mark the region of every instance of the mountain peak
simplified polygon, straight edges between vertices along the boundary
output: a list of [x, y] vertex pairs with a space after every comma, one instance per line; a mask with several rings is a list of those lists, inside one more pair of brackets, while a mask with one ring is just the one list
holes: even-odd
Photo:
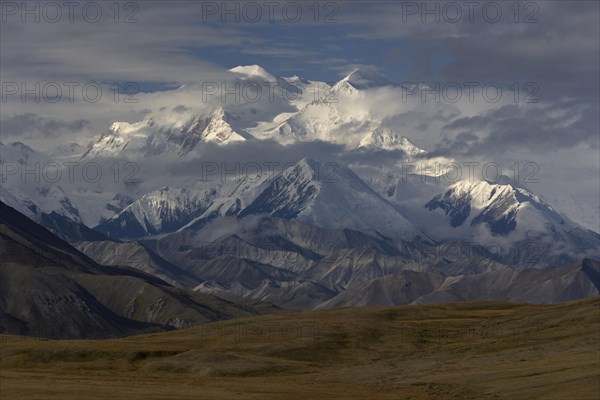
[[207, 126], [203, 131], [201, 136], [204, 141], [213, 142], [220, 144], [225, 144], [247, 140], [247, 139], [251, 137], [235, 130], [231, 125], [231, 116], [221, 107], [214, 111]]
[[266, 81], [276, 81], [277, 77], [260, 66], [258, 65], [251, 65], [247, 66], [239, 66], [229, 69], [229, 71], [238, 74], [244, 75], [250, 77], [257, 77], [262, 79]]
[[376, 88], [389, 85], [392, 83], [390, 81], [381, 75], [373, 71], [364, 70], [360, 69], [355, 69], [349, 74], [340, 81], [342, 82], [346, 82], [355, 88], [360, 90]]
[[406, 137], [389, 128], [383, 128], [379, 127], [360, 141], [359, 147], [364, 147], [377, 148], [385, 150], [400, 150], [410, 156], [422, 155], [426, 153], [426, 151], [420, 148], [413, 143]]
[[383, 237], [411, 240], [421, 232], [389, 203], [374, 191], [349, 168], [342, 166], [336, 167], [333, 171], [327, 168], [327, 164], [320, 165], [312, 158], [305, 158], [281, 172], [238, 216], [243, 217], [250, 215], [264, 215], [285, 219], [295, 219], [300, 222], [326, 229], [339, 229], [366, 230], [366, 233], [378, 238]]
[[211, 115], [212, 118], [227, 120], [228, 120], [230, 116], [229, 115], [224, 109], [223, 107], [218, 107]]
[[300, 160], [295, 164], [282, 171], [281, 175], [286, 179], [292, 181], [302, 181], [306, 183], [309, 182], [317, 182], [319, 179], [319, 165], [317, 161], [309, 157], [307, 157]]

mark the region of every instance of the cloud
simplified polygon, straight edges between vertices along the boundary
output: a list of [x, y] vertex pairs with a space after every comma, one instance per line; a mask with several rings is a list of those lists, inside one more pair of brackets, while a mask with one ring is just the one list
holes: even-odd
[[[367, 49], [371, 44], [384, 43], [388, 46], [382, 57], [382, 63], [405, 64], [408, 68], [404, 78], [408, 80], [427, 80], [438, 74], [442, 80], [463, 82], [467, 81], [511, 83], [532, 81], [537, 82], [548, 101], [568, 96], [598, 101], [600, 62], [598, 55], [600, 44], [600, 3], [587, 1], [552, 1], [519, 3], [517, 15], [514, 2], [479, 2], [472, 23], [468, 17], [468, 8], [461, 2], [452, 2], [462, 7], [463, 17], [459, 22], [451, 22], [448, 13], [443, 11], [444, 2], [388, 2], [376, 3], [368, 8], [343, 4], [340, 24], [347, 27], [346, 36], [349, 40], [365, 42]], [[490, 3], [500, 6], [502, 14], [498, 22], [489, 22], [484, 16], [483, 9]], [[437, 13], [425, 15], [425, 23], [421, 11], [440, 7]], [[416, 13], [406, 9], [413, 5], [417, 7]], [[444, 62], [435, 62], [441, 58]]]
[[487, 112], [481, 115], [457, 118], [442, 128], [443, 139], [437, 146], [436, 153], [442, 155], [469, 155], [490, 156], [506, 155], [518, 148], [527, 148], [546, 152], [560, 149], [573, 147], [583, 143], [595, 150], [600, 148], [599, 127], [597, 111], [593, 106], [583, 106], [575, 102], [564, 102], [553, 105], [547, 106], [529, 106], [507, 105]]
[[190, 177], [190, 171], [200, 171], [208, 164], [217, 166], [218, 174], [230, 171], [243, 171], [245, 167], [253, 173], [252, 166], [259, 165], [265, 172], [269, 170], [281, 171], [286, 166], [293, 165], [301, 159], [309, 156], [314, 159], [323, 163], [332, 162], [340, 162], [345, 152], [345, 146], [331, 143], [317, 141], [311, 142], [301, 142], [288, 145], [284, 145], [272, 140], [256, 140], [240, 143], [234, 143], [227, 146], [221, 146], [211, 143], [200, 143], [195, 151], [197, 157], [187, 160], [180, 160], [170, 164], [165, 168], [164, 173], [177, 177]]
[[36, 23], [31, 19], [24, 23], [17, 17], [11, 17], [1, 24], [3, 81], [52, 81], [56, 80], [91, 81], [132, 81], [136, 82], [177, 83], [195, 82], [208, 76], [222, 74], [222, 69], [213, 63], [195, 56], [192, 50], [214, 46], [233, 46], [254, 42], [253, 38], [243, 34], [236, 26], [222, 24], [214, 26], [202, 22], [201, 7], [176, 7], [170, 4], [158, 2], [135, 2], [139, 7], [135, 23], [115, 23], [108, 5], [102, 7], [103, 17], [96, 23], [86, 22], [80, 13], [75, 13], [77, 18], [72, 22], [65, 20], [53, 23], [43, 21]]
[[179, 114], [181, 114], [185, 112], [190, 110], [190, 108], [184, 105], [178, 105], [172, 108], [173, 111]]
[[89, 127], [89, 121], [82, 119], [70, 121], [66, 121], [50, 117], [46, 117], [31, 113], [23, 113], [0, 119], [0, 125], [3, 137], [8, 138], [29, 139], [41, 137], [48, 138], [65, 134], [79, 133]]
[[[357, 66], [376, 69], [393, 80], [420, 82], [497, 82], [504, 88], [533, 81], [539, 86], [539, 104], [504, 101], [493, 104], [478, 99], [475, 103], [439, 104], [431, 102], [402, 102], [396, 90], [369, 93], [369, 103], [357, 107], [412, 139], [418, 145], [453, 158], [499, 160], [523, 158], [544, 161], [552, 153], [556, 171], [549, 175], [549, 189], [589, 192], [588, 198], [595, 199], [586, 180], [598, 172], [600, 85], [600, 3], [587, 1], [550, 1], [542, 2], [519, 2], [518, 23], [514, 23], [513, 2], [495, 2], [504, 8], [500, 23], [485, 22], [480, 11], [472, 22], [422, 22], [420, 14], [404, 17], [403, 2], [372, 2], [367, 5], [340, 1], [336, 24], [313, 24], [309, 14], [299, 24], [265, 23], [204, 23], [201, 2], [138, 2], [137, 24], [114, 23], [108, 2], [103, 4], [105, 16], [99, 23], [86, 23], [78, 12], [75, 21], [21, 23], [19, 15], [0, 24], [2, 81], [31, 82], [100, 82], [107, 87], [113, 82], [135, 81], [141, 87], [134, 104], [116, 103], [107, 95], [98, 103], [83, 102], [50, 104], [14, 101], [2, 104], [2, 136], [38, 142], [37, 148], [51, 147], [60, 142], [96, 140], [112, 121], [135, 121], [151, 111], [168, 110], [184, 115], [200, 105], [193, 92], [164, 89], [202, 82], [222, 82], [231, 76], [226, 70], [232, 62], [273, 66], [275, 74], [289, 70], [308, 79], [333, 80]], [[226, 149], [208, 146], [203, 154], [215, 160], [265, 160], [294, 161], [307, 155], [359, 163], [388, 162], [394, 155], [359, 153], [344, 156], [338, 147], [320, 143], [285, 147], [266, 141]], [[529, 11], [524, 5], [534, 4], [537, 23], [523, 23]], [[257, 104], [259, 115], [272, 115], [264, 111], [272, 104]], [[180, 166], [174, 161], [168, 171], [175, 174]], [[422, 8], [428, 2], [413, 2]], [[479, 11], [488, 2], [480, 2]]]

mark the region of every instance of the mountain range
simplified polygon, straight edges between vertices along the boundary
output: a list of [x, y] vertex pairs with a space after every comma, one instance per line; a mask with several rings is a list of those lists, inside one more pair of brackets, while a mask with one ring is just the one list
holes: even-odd
[[[355, 305], [384, 305], [469, 300], [500, 300], [554, 302], [599, 295], [600, 235], [575, 213], [561, 211], [523, 182], [505, 176], [452, 179], [449, 173], [435, 166], [455, 161], [433, 154], [416, 144], [399, 120], [407, 112], [399, 102], [398, 116], [382, 118], [369, 102], [370, 96], [395, 95], [403, 89], [376, 73], [356, 70], [338, 82], [329, 84], [297, 77], [280, 78], [258, 66], [231, 68], [228, 87], [275, 88], [271, 94], [223, 102], [218, 84], [207, 97], [207, 85], [186, 85], [160, 95], [165, 106], [149, 111], [139, 122], [114, 122], [87, 147], [73, 143], [39, 151], [19, 142], [0, 143], [3, 171], [0, 197], [9, 216], [19, 212], [31, 220], [17, 220], [43, 237], [58, 236], [52, 243], [74, 258], [58, 272], [26, 261], [48, 246], [21, 235], [12, 221], [3, 222], [7, 241], [18, 242], [28, 257], [11, 259], [4, 285], [3, 320], [30, 330], [34, 316], [25, 312], [26, 307], [44, 308], [60, 302], [48, 315], [76, 307], [86, 325], [109, 328], [124, 326], [131, 330], [176, 327], [221, 316], [204, 310], [203, 302], [220, 303], [229, 314], [251, 312], [236, 301], [265, 302], [290, 309], [316, 309]], [[18, 295], [15, 279], [77, 300], [73, 302]], [[196, 167], [214, 166], [219, 158], [247, 160], [243, 167], [207, 175]], [[164, 307], [185, 316], [173, 321]], [[141, 290], [149, 295], [142, 300], [132, 292]], [[273, 169], [259, 168], [272, 160]], [[320, 148], [317, 157], [309, 151]]]
[[47, 337], [96, 338], [117, 337], [137, 333], [181, 328], [204, 322], [260, 313], [251, 306], [229, 302], [210, 295], [177, 289], [162, 280], [133, 268], [100, 265], [49, 231], [5, 204], [0, 202], [0, 245], [2, 256], [0, 304], [0, 327], [4, 333], [31, 335]]

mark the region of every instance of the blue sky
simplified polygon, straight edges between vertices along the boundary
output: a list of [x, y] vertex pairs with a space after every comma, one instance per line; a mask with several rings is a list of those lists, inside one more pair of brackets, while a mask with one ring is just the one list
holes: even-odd
[[[435, 54], [428, 57], [415, 58], [416, 46], [423, 46], [420, 40], [410, 40], [404, 37], [379, 37], [376, 41], [367, 36], [369, 27], [355, 20], [366, 3], [362, 2], [339, 3], [338, 9], [326, 9], [330, 13], [334, 12], [335, 21], [315, 23], [312, 5], [303, 7], [304, 13], [303, 18], [297, 23], [288, 23], [283, 18], [271, 23], [264, 19], [261, 23], [244, 23], [242, 18], [239, 24], [233, 24], [248, 40], [237, 45], [229, 46], [218, 45], [205, 47], [201, 39], [197, 40], [199, 47], [190, 49], [197, 58], [209, 60], [226, 68], [234, 66], [258, 64], [280, 76], [308, 74], [310, 79], [333, 82], [356, 67], [368, 68], [376, 70], [390, 79], [397, 82], [419, 78], [418, 70], [426, 69], [429, 79], [439, 76], [440, 69], [452, 59], [449, 55]], [[231, 25], [232, 17], [226, 16], [229, 22], [223, 24], [218, 16], [210, 16], [208, 25], [218, 28], [223, 25]], [[391, 2], [371, 2], [370, 4], [379, 3], [401, 12], [401, 7]], [[324, 18], [324, 9], [329, 2], [321, 2], [321, 18]]]

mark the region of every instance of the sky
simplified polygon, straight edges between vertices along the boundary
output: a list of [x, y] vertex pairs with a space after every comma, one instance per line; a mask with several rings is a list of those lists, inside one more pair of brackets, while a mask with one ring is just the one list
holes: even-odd
[[[408, 2], [404, 1], [234, 2], [173, 1], [83, 2], [71, 7], [62, 2], [14, 2], [2, 0], [0, 32], [0, 80], [2, 84], [0, 131], [3, 141], [21, 140], [38, 148], [61, 142], [76, 141], [86, 145], [113, 121], [136, 121], [149, 109], [146, 93], [170, 90], [187, 84], [224, 79], [227, 69], [240, 65], [260, 65], [277, 76], [298, 75], [308, 79], [334, 82], [356, 68], [377, 72], [394, 82], [422, 82], [430, 85], [473, 82], [499, 85], [505, 94], [504, 102], [493, 103], [481, 100], [460, 106], [455, 116], [429, 128], [404, 134], [436, 154], [465, 159], [487, 159], [509, 164], [515, 160], [531, 160], [539, 166], [539, 191], [551, 197], [568, 193], [597, 210], [600, 187], [600, 1]], [[63, 94], [58, 101], [20, 96], [22, 87], [35, 88], [36, 83], [50, 92], [58, 85]], [[81, 99], [82, 88], [92, 83], [101, 85], [104, 94], [98, 102]], [[137, 103], [116, 102], [113, 92], [128, 94], [127, 82], [135, 84]], [[528, 95], [536, 102], [505, 101], [516, 84], [522, 97]], [[436, 116], [421, 113], [421, 125], [427, 127]], [[68, 98], [68, 87], [74, 87], [75, 101]]]

